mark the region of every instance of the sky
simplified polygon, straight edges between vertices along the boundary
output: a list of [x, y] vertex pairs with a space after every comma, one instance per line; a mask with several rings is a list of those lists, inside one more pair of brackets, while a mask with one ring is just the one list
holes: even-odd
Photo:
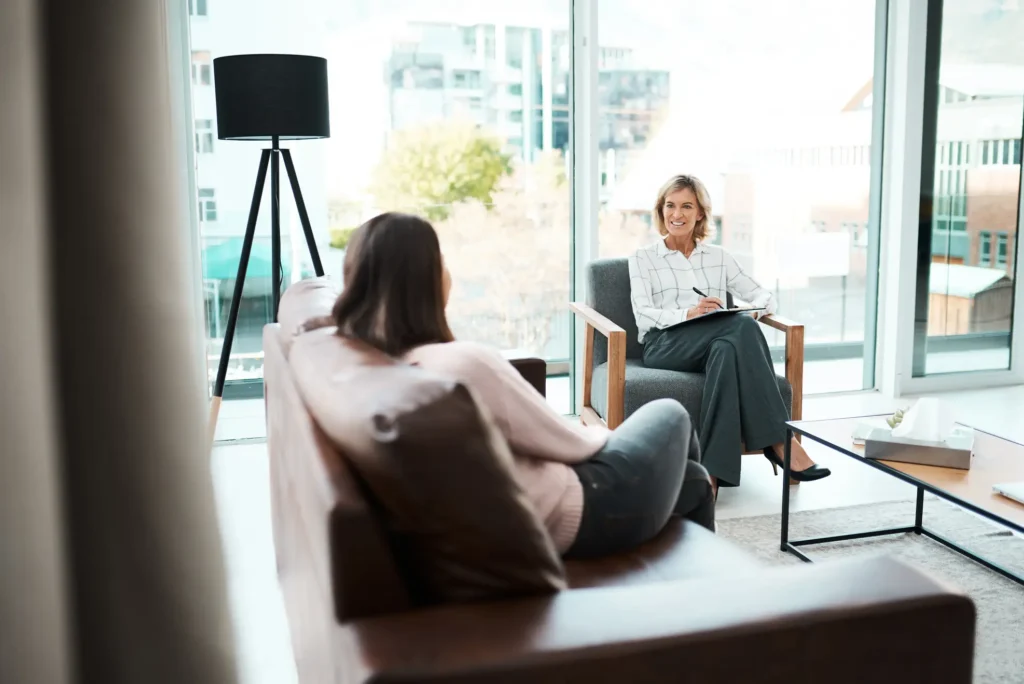
[[[635, 66], [671, 71], [671, 118], [704, 128], [715, 137], [763, 136], [777, 126], [791, 125], [796, 118], [835, 113], [872, 77], [875, 55], [875, 0], [595, 0], [598, 13], [598, 39], [601, 46], [633, 49]], [[387, 118], [384, 64], [393, 40], [409, 20], [461, 23], [499, 23], [567, 29], [570, 21], [569, 0], [518, 0], [514, 2], [447, 0], [298, 0], [310, 22], [310, 45], [319, 42], [331, 65], [332, 110], [336, 111], [331, 174], [335, 185], [353, 188], [382, 149]], [[949, 62], [967, 60], [982, 54], [991, 62], [993, 52], [980, 52], [987, 41], [977, 38], [1001, 27], [1016, 28], [1006, 17], [1024, 19], [1024, 12], [1011, 11], [1017, 0], [947, 0], [944, 46]]]

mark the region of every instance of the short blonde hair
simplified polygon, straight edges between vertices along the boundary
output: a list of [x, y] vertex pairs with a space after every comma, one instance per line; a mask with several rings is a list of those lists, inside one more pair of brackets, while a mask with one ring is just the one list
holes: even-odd
[[703, 217], [695, 226], [693, 234], [695, 241], [701, 241], [713, 236], [713, 221], [711, 215], [712, 208], [710, 196], [705, 186], [696, 176], [681, 174], [672, 177], [660, 188], [653, 212], [653, 219], [659, 233], [664, 236], [669, 234], [664, 222], [663, 211], [667, 195], [680, 190], [688, 188], [694, 193]]

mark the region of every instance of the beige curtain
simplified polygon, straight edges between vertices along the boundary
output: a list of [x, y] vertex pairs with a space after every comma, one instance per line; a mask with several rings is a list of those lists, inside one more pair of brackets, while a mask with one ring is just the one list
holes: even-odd
[[66, 682], [219, 684], [236, 681], [222, 554], [214, 508], [205, 431], [206, 402], [189, 265], [189, 229], [178, 198], [180, 153], [174, 146], [163, 3], [146, 0], [3, 0], [0, 4], [0, 436], [0, 683], [61, 684]]

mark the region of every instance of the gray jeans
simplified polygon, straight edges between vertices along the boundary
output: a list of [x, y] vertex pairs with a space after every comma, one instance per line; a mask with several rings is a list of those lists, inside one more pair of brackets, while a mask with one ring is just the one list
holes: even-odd
[[699, 444], [687, 411], [674, 399], [660, 399], [642, 406], [613, 431], [606, 446], [589, 460], [573, 466], [583, 486], [584, 503], [581, 524], [574, 543], [566, 557], [592, 557], [625, 551], [653, 538], [662, 530], [672, 514], [688, 518], [714, 531], [715, 501], [708, 472], [700, 465]]

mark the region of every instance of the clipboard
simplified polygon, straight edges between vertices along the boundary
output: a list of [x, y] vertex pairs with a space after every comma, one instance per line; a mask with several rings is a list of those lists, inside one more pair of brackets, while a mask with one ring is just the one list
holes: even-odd
[[765, 311], [767, 307], [747, 307], [743, 308], [715, 309], [717, 310], [674, 324], [661, 329], [664, 330], [669, 330], [718, 316], [722, 316], [761, 311]]

